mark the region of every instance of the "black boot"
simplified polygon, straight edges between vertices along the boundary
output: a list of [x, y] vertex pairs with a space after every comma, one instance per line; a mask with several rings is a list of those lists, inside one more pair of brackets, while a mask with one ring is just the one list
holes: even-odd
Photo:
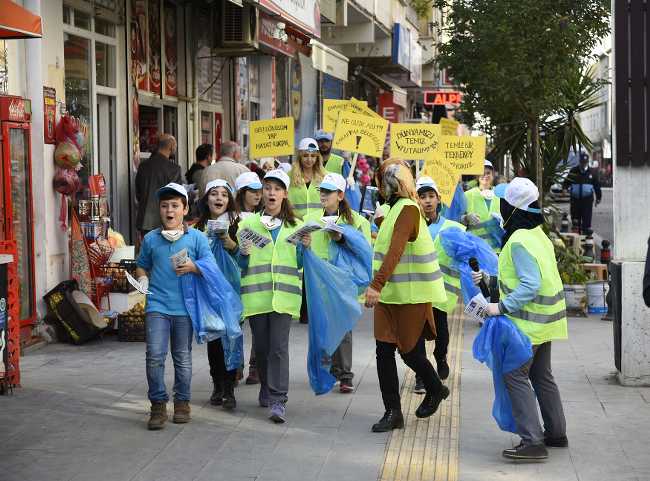
[[227, 410], [232, 410], [236, 408], [236, 401], [234, 393], [234, 376], [227, 374], [226, 379], [224, 384], [223, 401], [223, 408]]
[[445, 399], [449, 396], [450, 391], [446, 386], [442, 385], [442, 387], [439, 392], [435, 393], [436, 394], [427, 393], [425, 397], [420, 405], [417, 409], [415, 413], [417, 418], [426, 418], [431, 416], [436, 412], [441, 401]]
[[446, 358], [442, 358], [440, 359], [436, 359], [436, 368], [438, 375], [439, 376], [441, 380], [445, 380], [449, 377], [450, 371], [450, 369], [448, 364]]
[[397, 409], [390, 409], [385, 412], [383, 417], [377, 423], [372, 426], [372, 432], [381, 433], [390, 431], [394, 429], [404, 429], [404, 421], [403, 416], [401, 410]]
[[210, 403], [215, 406], [219, 406], [223, 404], [223, 386], [221, 382], [213, 379], [213, 390], [212, 394], [210, 398]]

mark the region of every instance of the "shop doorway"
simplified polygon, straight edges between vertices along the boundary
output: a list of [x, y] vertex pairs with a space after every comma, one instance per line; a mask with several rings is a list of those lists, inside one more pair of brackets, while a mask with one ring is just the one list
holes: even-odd
[[116, 153], [116, 141], [115, 137], [116, 129], [116, 101], [115, 97], [106, 95], [97, 95], [97, 130], [102, 134], [98, 136], [98, 163], [99, 173], [103, 174], [108, 191], [108, 201], [113, 213], [114, 228], [120, 231], [119, 205], [117, 164]]

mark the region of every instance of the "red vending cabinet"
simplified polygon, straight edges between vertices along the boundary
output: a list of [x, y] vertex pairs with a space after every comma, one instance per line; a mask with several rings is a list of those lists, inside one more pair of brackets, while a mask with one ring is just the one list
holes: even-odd
[[[29, 100], [13, 96], [0, 96], [0, 158], [3, 164], [0, 173], [0, 241], [14, 241], [16, 252], [16, 276], [18, 283], [18, 316], [21, 333], [26, 337], [30, 336], [31, 327], [36, 317], [34, 280], [33, 211], [31, 168], [31, 104]], [[48, 215], [44, 211], [41, 215]]]

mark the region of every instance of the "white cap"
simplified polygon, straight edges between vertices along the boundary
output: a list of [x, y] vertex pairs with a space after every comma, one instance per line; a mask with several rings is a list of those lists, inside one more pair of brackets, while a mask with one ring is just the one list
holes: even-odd
[[291, 164], [289, 163], [283, 162], [279, 164], [279, 168], [283, 170], [285, 173], [289, 173], [289, 172], [291, 169]]
[[275, 169], [270, 171], [265, 175], [264, 180], [269, 179], [273, 179], [278, 180], [284, 184], [286, 189], [288, 190], [290, 186], [290, 179], [288, 175], [281, 169]]
[[492, 162], [486, 159], [484, 161], [484, 167], [488, 167], [494, 169], [493, 164]]
[[319, 188], [331, 191], [336, 191], [345, 192], [347, 184], [346, 180], [340, 174], [334, 173], [328, 173], [323, 179], [320, 184]]
[[541, 209], [530, 208], [530, 205], [539, 199], [539, 192], [537, 187], [530, 179], [522, 177], [517, 177], [507, 184], [499, 184], [495, 189], [495, 196], [505, 199], [506, 202], [517, 209], [524, 210], [534, 213], [541, 213]]
[[188, 195], [186, 189], [181, 185], [177, 183], [171, 182], [164, 186], [159, 189], [156, 194], [159, 199], [163, 194], [171, 192], [182, 195], [187, 201]]
[[420, 189], [428, 188], [432, 189], [438, 194], [440, 193], [439, 192], [436, 184], [434, 180], [431, 178], [427, 176], [422, 176], [420, 177], [419, 177], [416, 183], [416, 189], [419, 193]]
[[319, 150], [318, 143], [312, 138], [304, 138], [300, 141], [298, 149], [300, 151], [318, 152]]
[[255, 190], [263, 188], [258, 175], [254, 172], [246, 172], [241, 174], [236, 178], [235, 183], [235, 187], [237, 191], [241, 190], [243, 188], [247, 188]]
[[233, 193], [233, 189], [227, 181], [223, 179], [214, 179], [206, 184], [205, 190], [205, 194], [209, 193], [210, 190], [217, 187], [222, 187], [226, 188], [229, 192]]

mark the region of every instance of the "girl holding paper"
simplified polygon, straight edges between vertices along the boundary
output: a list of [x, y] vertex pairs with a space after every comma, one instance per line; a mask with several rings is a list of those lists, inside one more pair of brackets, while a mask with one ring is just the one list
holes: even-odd
[[[237, 251], [238, 247], [236, 234], [239, 218], [231, 186], [224, 179], [216, 179], [206, 184], [206, 192], [199, 204], [201, 215], [196, 225], [197, 229], [203, 232], [208, 236], [211, 248], [220, 269], [235, 291], [239, 293], [239, 272], [237, 264], [233, 257]], [[237, 406], [234, 391], [237, 369], [227, 370], [224, 354], [223, 344], [221, 338], [207, 342], [207, 350], [211, 376], [213, 383], [213, 390], [210, 400], [211, 404], [217, 406], [222, 405], [224, 409], [231, 410]]]
[[[338, 173], [328, 173], [323, 179], [319, 186], [322, 209], [306, 216], [305, 221], [314, 221], [326, 224], [350, 225], [362, 233], [366, 240], [370, 245], [370, 224], [366, 219], [356, 212], [352, 211], [344, 197], [346, 188], [346, 180]], [[354, 389], [352, 381], [354, 375], [351, 370], [352, 362], [352, 333], [350, 330], [346, 335], [332, 357], [331, 374], [336, 377], [339, 382], [339, 389], [341, 393], [351, 393]], [[334, 232], [323, 229], [312, 234], [312, 242], [311, 247], [315, 254], [325, 260], [329, 260], [329, 246], [330, 240], [339, 243], [346, 243], [343, 233]], [[368, 258], [368, 265], [372, 262]]]
[[289, 381], [289, 335], [292, 317], [299, 317], [302, 295], [302, 284], [299, 274], [302, 264], [302, 248], [311, 245], [311, 235], [304, 235], [298, 245], [288, 242], [287, 238], [301, 227], [302, 222], [297, 219], [288, 196], [290, 178], [283, 170], [277, 169], [266, 173], [263, 183], [263, 194], [264, 210], [242, 220], [239, 225], [238, 236], [242, 237], [251, 232], [268, 240], [262, 247], [253, 246], [251, 242], [242, 240], [240, 247], [240, 266], [242, 270], [241, 295], [244, 310], [243, 316], [249, 318], [255, 342], [257, 368], [261, 386], [258, 399], [261, 407], [270, 407], [269, 418], [276, 423], [285, 423], [286, 406]]
[[321, 210], [320, 196], [318, 187], [323, 178], [327, 173], [323, 167], [322, 157], [318, 147], [318, 143], [312, 138], [304, 138], [299, 142], [298, 157], [298, 161], [293, 163], [292, 168], [290, 172], [291, 180], [288, 197], [295, 209], [296, 215], [301, 218], [313, 212], [317, 212]]

